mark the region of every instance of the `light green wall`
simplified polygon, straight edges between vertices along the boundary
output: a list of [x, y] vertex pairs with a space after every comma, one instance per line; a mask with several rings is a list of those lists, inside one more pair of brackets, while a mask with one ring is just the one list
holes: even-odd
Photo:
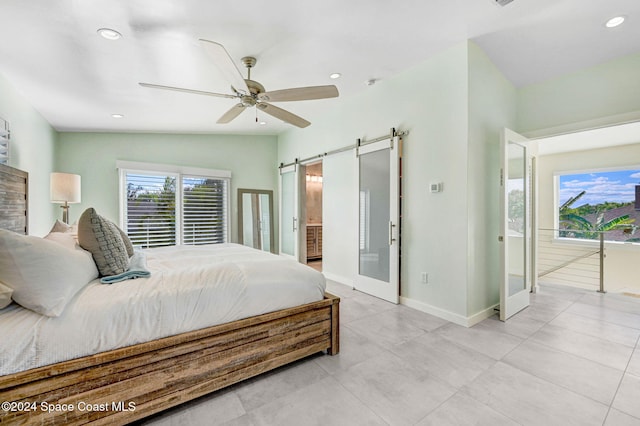
[[[497, 233], [497, 134], [503, 125], [521, 132], [534, 132], [551, 128], [579, 128], [583, 123], [609, 117], [640, 117], [640, 54], [632, 55], [549, 81], [515, 90], [475, 44], [466, 42], [442, 52], [411, 69], [368, 88], [360, 95], [332, 100], [332, 111], [305, 130], [291, 129], [278, 137], [203, 135], [82, 133], [56, 133], [7, 81], [0, 76], [0, 115], [11, 122], [13, 154], [11, 165], [30, 172], [31, 234], [45, 235], [60, 210], [49, 202], [49, 172], [54, 171], [77, 173], [83, 176], [83, 203], [71, 207], [71, 221], [90, 205], [106, 216], [118, 220], [118, 178], [114, 162], [119, 159], [232, 170], [232, 241], [236, 240], [236, 188], [245, 187], [277, 190], [276, 164], [316, 154], [388, 133], [390, 127], [410, 131], [404, 143], [402, 296], [418, 307], [464, 320], [497, 302], [498, 294], [496, 284], [497, 246], [492, 243]], [[325, 162], [325, 198], [325, 209], [325, 239], [324, 267], [327, 274], [353, 280], [358, 262], [347, 241], [357, 240], [355, 205], [344, 204], [356, 182], [354, 163], [346, 153]], [[430, 182], [444, 182], [444, 191], [436, 195], [428, 192]], [[429, 285], [420, 284], [420, 272], [429, 272]]]
[[[116, 160], [124, 160], [228, 170], [232, 171], [231, 200], [232, 242], [237, 241], [237, 204], [236, 197], [238, 188], [248, 188], [272, 190], [277, 191], [276, 136], [209, 135], [181, 134], [70, 133], [69, 133], [60, 133], [56, 147], [55, 157], [57, 169], [64, 172], [80, 174], [82, 178], [82, 204], [71, 205], [70, 221], [75, 221], [86, 207], [94, 207], [100, 214], [115, 221], [119, 220], [118, 185], [118, 174], [116, 168]], [[273, 214], [277, 217], [277, 211]]]
[[[302, 158], [354, 143], [358, 138], [369, 139], [388, 134], [391, 127], [411, 133], [404, 138], [403, 157], [403, 192], [402, 267], [402, 296], [427, 309], [435, 308], [462, 317], [467, 316], [467, 273], [468, 217], [467, 194], [468, 135], [467, 116], [468, 70], [467, 43], [461, 43], [390, 79], [381, 81], [358, 96], [333, 100], [329, 115], [314, 120], [311, 126], [303, 130], [291, 129], [278, 138], [278, 161], [289, 162], [297, 157]], [[323, 244], [325, 252], [334, 253], [334, 257], [323, 259], [323, 270], [330, 276], [339, 276], [353, 282], [356, 273], [357, 213], [355, 204], [348, 208], [343, 201], [356, 189], [355, 158], [345, 153], [334, 159], [328, 157], [327, 162], [340, 163], [342, 167], [340, 175], [334, 175], [332, 165], [323, 169], [325, 187], [330, 189], [323, 194], [324, 216]], [[429, 184], [433, 181], [444, 182], [444, 192], [437, 194], [429, 193]], [[421, 271], [429, 272], [429, 285], [421, 284]]]
[[469, 249], [467, 253], [468, 261], [468, 317], [499, 303], [499, 255], [497, 239], [499, 233], [499, 172], [500, 168], [499, 153], [501, 130], [505, 127], [514, 128], [516, 124], [516, 89], [502, 74], [478, 46], [470, 41], [469, 46], [469, 112], [468, 171], [468, 233]]
[[54, 223], [58, 209], [50, 202], [49, 185], [49, 177], [54, 165], [54, 146], [57, 135], [55, 131], [43, 118], [1, 74], [0, 77], [0, 116], [10, 123], [11, 136], [10, 145], [11, 156], [9, 162], [10, 166], [29, 172], [29, 233], [38, 236], [46, 235]]
[[522, 133], [560, 126], [565, 130], [577, 130], [585, 127], [582, 123], [594, 120], [600, 121], [605, 117], [629, 114], [629, 118], [640, 119], [640, 54], [634, 54], [557, 78], [521, 88], [518, 92], [518, 131]]

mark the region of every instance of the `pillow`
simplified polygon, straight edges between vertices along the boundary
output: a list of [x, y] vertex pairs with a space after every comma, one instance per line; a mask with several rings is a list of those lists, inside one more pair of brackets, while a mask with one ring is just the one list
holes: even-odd
[[59, 220], [55, 221], [54, 225], [50, 231], [50, 233], [54, 232], [67, 233], [65, 232], [74, 233], [77, 229], [77, 225], [69, 225], [66, 223]]
[[5, 284], [0, 283], [0, 309], [2, 309], [9, 305], [12, 302], [12, 298], [11, 298], [13, 291], [12, 289], [4, 285]]
[[77, 292], [99, 275], [89, 253], [79, 249], [68, 249], [55, 242], [38, 237], [21, 235], [10, 231], [0, 229], [0, 281], [13, 290], [12, 300], [24, 307], [41, 314], [53, 317], [58, 316], [63, 312], [64, 308]]
[[114, 225], [119, 232], [122, 239], [125, 245], [128, 257], [129, 257], [133, 256], [134, 252], [134, 248], [132, 243], [127, 234], [121, 229], [114, 224]]
[[79, 246], [75, 238], [71, 234], [62, 232], [50, 232], [44, 239], [54, 242], [70, 250], [74, 250], [78, 249], [83, 250]]
[[101, 276], [109, 276], [121, 274], [127, 270], [129, 262], [129, 258], [126, 246], [121, 235], [121, 232], [115, 224], [101, 216], [97, 214], [94, 208], [88, 208], [81, 216], [78, 222], [78, 239], [80, 246], [91, 253]]

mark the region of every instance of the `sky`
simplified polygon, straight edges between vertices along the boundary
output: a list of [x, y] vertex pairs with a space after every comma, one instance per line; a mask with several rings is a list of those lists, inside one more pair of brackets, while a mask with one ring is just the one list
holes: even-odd
[[586, 194], [579, 199], [572, 207], [578, 207], [585, 204], [596, 205], [606, 201], [613, 202], [632, 202], [635, 198], [635, 186], [640, 184], [640, 169], [630, 169], [626, 170], [622, 170], [577, 174], [568, 174], [559, 176], [559, 205], [561, 205], [571, 197], [578, 195], [581, 191], [586, 190]]

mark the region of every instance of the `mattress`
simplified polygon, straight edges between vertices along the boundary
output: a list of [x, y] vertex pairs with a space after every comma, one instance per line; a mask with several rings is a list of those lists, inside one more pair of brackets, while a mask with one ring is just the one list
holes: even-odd
[[324, 296], [325, 280], [322, 274], [305, 265], [265, 252], [235, 244], [217, 244], [204, 246], [179, 246], [144, 250], [151, 276], [108, 285], [95, 280], [82, 289], [67, 306], [61, 316], [53, 318], [40, 315], [14, 304], [0, 311], [0, 376], [13, 373], [207, 327], [320, 300]]

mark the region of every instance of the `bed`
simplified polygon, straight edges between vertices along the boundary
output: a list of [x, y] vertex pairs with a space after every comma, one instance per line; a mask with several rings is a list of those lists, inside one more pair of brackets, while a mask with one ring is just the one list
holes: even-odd
[[[292, 301], [276, 302], [271, 306], [259, 308], [269, 312], [249, 316], [243, 309], [249, 303], [241, 297], [229, 308], [216, 308], [223, 313], [216, 325], [201, 327], [199, 314], [172, 330], [165, 337], [153, 338], [132, 344], [125, 343], [142, 339], [139, 335], [154, 335], [153, 326], [128, 340], [119, 348], [102, 350], [110, 345], [106, 338], [96, 338], [91, 321], [99, 322], [115, 315], [112, 311], [101, 313], [93, 307], [95, 314], [82, 317], [74, 317], [80, 299], [100, 300], [100, 296], [87, 296], [90, 291], [104, 291], [104, 285], [92, 282], [76, 296], [61, 316], [53, 321], [38, 319], [38, 315], [23, 308], [11, 306], [8, 312], [19, 317], [21, 322], [47, 323], [39, 332], [70, 351], [79, 340], [89, 343], [77, 347], [94, 347], [95, 352], [78, 355], [68, 360], [68, 355], [20, 366], [18, 371], [6, 370], [0, 377], [0, 402], [11, 402], [0, 409], [0, 423], [23, 424], [126, 424], [265, 372], [322, 351], [334, 356], [339, 350], [339, 298], [327, 293], [321, 294], [314, 301], [278, 309], [280, 302], [291, 305]], [[0, 166], [0, 227], [26, 234], [26, 222], [28, 176], [19, 170]], [[183, 288], [172, 281], [168, 259], [178, 255], [161, 249], [149, 257], [149, 268], [154, 276], [164, 263], [167, 268], [164, 275], [168, 292]], [[71, 339], [69, 333], [55, 337], [56, 323], [75, 321], [79, 326]], [[153, 318], [174, 318], [166, 302], [173, 294], [164, 292], [157, 297], [164, 297], [162, 312], [154, 312]], [[246, 257], [241, 246], [230, 245], [224, 257]], [[267, 287], [259, 286], [245, 292], [254, 294], [254, 300], [269, 291]], [[184, 302], [198, 312], [197, 298]], [[257, 254], [258, 262], [280, 261]], [[167, 320], [161, 332], [166, 334], [171, 321]], [[222, 250], [224, 247], [210, 247], [204, 250]], [[137, 280], [123, 284], [139, 286]], [[201, 295], [202, 299], [210, 298], [215, 301], [215, 297]], [[226, 321], [237, 316], [243, 318]], [[196, 249], [182, 248], [187, 252]], [[179, 327], [190, 328], [187, 332]], [[12, 342], [3, 341], [2, 346]]]

